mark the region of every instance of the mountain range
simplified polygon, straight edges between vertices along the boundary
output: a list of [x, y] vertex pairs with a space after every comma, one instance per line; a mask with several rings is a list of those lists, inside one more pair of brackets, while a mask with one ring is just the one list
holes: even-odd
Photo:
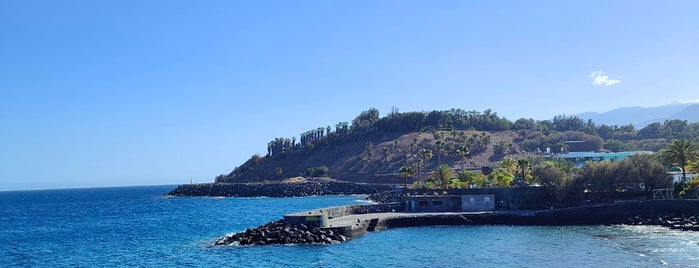
[[656, 122], [662, 122], [675, 119], [685, 120], [690, 123], [699, 122], [699, 103], [673, 103], [661, 106], [644, 108], [645, 107], [627, 107], [615, 109], [604, 113], [592, 112], [588, 112], [574, 115], [584, 120], [590, 119], [597, 124], [614, 125], [626, 125], [631, 124], [637, 129], [642, 128], [649, 124]]

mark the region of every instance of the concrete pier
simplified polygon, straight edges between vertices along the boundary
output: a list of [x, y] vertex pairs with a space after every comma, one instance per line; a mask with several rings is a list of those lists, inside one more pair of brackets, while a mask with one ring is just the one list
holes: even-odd
[[[471, 212], [467, 211], [449, 212], [407, 212], [405, 203], [394, 203], [332, 207], [284, 215], [284, 219], [239, 233], [223, 237], [216, 241], [213, 245], [234, 245], [305, 244], [329, 244], [338, 243], [376, 231], [388, 228], [439, 225], [587, 225], [610, 224], [659, 225], [674, 229], [693, 231], [699, 231], [699, 200], [649, 200], [645, 201], [619, 202], [564, 208], [553, 208], [542, 210], [495, 210]], [[469, 209], [470, 205], [464, 206], [462, 202], [440, 202], [430, 205], [440, 198], [429, 197], [423, 209], [431, 207], [440, 210], [445, 206], [460, 204], [461, 209]]]
[[[699, 215], [699, 201], [687, 200], [650, 200], [652, 201], [623, 202], [566, 208], [541, 210], [508, 210], [469, 212], [423, 212], [417, 213], [396, 209], [401, 207], [399, 203], [362, 206], [335, 207], [284, 215], [286, 222], [307, 224], [340, 233], [349, 238], [354, 238], [370, 232], [390, 228], [435, 225], [481, 225], [492, 224], [515, 225], [581, 225], [614, 224], [624, 223], [633, 218], [655, 219], [675, 215]], [[372, 210], [384, 210], [380, 212], [367, 212]]]

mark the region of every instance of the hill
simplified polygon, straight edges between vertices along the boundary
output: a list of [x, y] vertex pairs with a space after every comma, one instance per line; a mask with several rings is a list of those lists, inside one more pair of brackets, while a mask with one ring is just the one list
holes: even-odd
[[396, 109], [384, 117], [379, 117], [379, 111], [373, 108], [361, 113], [351, 122], [338, 122], [334, 129], [329, 126], [310, 130], [301, 134], [299, 138], [277, 138], [268, 143], [268, 152], [265, 156], [255, 155], [228, 174], [223, 174], [216, 177], [216, 182], [252, 182], [275, 181], [299, 176], [310, 177], [330, 177], [344, 181], [379, 183], [404, 183], [404, 173], [412, 173], [414, 178], [425, 179], [441, 165], [447, 165], [450, 170], [455, 172], [493, 169], [505, 157], [517, 160], [539, 161], [544, 152], [595, 151], [657, 151], [673, 139], [686, 139], [697, 142], [699, 135], [699, 124], [676, 119], [651, 124], [639, 130], [629, 125], [622, 126], [599, 124], [573, 116], [556, 116], [551, 120], [540, 121], [522, 118], [512, 122], [489, 110], [482, 112], [454, 109], [442, 111], [399, 113]]
[[[427, 132], [390, 133], [373, 136], [367, 139], [355, 140], [340, 144], [323, 145], [310, 149], [264, 157], [255, 156], [230, 174], [218, 179], [222, 182], [251, 182], [269, 180], [280, 180], [288, 177], [301, 176], [314, 176], [314, 171], [319, 175], [347, 181], [379, 183], [403, 183], [404, 179], [399, 171], [402, 166], [420, 162], [421, 173], [434, 170], [441, 164], [446, 164], [456, 171], [465, 170], [480, 170], [483, 166], [491, 167], [495, 161], [500, 160], [504, 154], [496, 152], [505, 146], [507, 155], [515, 157], [525, 157], [525, 152], [516, 144], [517, 133], [513, 131], [487, 132], [481, 131], [433, 131]], [[459, 144], [469, 144], [483, 147], [466, 154], [458, 150]], [[420, 150], [431, 150], [432, 157], [420, 156]], [[323, 168], [327, 166], [327, 175]]]
[[662, 124], [657, 123], [646, 129], [601, 125], [575, 117], [557, 116], [550, 120], [539, 121], [522, 118], [512, 122], [488, 110], [481, 112], [453, 109], [445, 111], [417, 112], [400, 113], [393, 111], [380, 119], [378, 110], [371, 109], [363, 112], [350, 123], [340, 121], [333, 130], [330, 126], [310, 130], [301, 134], [299, 138], [277, 138], [268, 143], [268, 152], [265, 156], [255, 155], [228, 174], [217, 176], [216, 182], [255, 182], [278, 180], [297, 176], [314, 177], [328, 176], [336, 179], [358, 182], [387, 183], [399, 183], [405, 180], [399, 170], [411, 172], [418, 178], [424, 179], [441, 165], [446, 165], [453, 171], [493, 169], [505, 157], [516, 159], [526, 158], [531, 159], [541, 155], [545, 152], [582, 151], [658, 150], [670, 139], [677, 138], [698, 137], [699, 124], [690, 125], [685, 121], [667, 121]]

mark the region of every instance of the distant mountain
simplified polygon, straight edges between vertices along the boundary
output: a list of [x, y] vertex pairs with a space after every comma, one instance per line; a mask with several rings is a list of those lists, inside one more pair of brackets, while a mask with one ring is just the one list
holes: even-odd
[[654, 122], [662, 122], [674, 119], [686, 120], [691, 123], [695, 122], [699, 122], [699, 103], [674, 103], [666, 105], [646, 108], [642, 107], [630, 107], [620, 108], [603, 113], [589, 112], [578, 114], [577, 117], [586, 120], [590, 119], [597, 124], [616, 125], [626, 125], [631, 124], [638, 129]]
[[673, 115], [668, 119], [677, 119], [686, 120], [690, 122], [699, 122], [699, 104], [693, 104], [682, 111]]

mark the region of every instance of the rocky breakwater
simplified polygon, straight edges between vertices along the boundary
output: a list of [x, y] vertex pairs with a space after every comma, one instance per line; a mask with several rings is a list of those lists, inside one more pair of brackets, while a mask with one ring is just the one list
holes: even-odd
[[619, 224], [634, 225], [658, 225], [673, 229], [687, 231], [699, 231], [699, 215], [666, 215], [653, 218], [650, 218], [638, 216], [628, 218], [623, 221], [619, 222]]
[[242, 232], [225, 236], [217, 240], [213, 244], [214, 246], [235, 245], [263, 245], [286, 244], [332, 244], [347, 241], [346, 237], [332, 230], [308, 226], [301, 224], [292, 224], [288, 223], [283, 220], [277, 220], [253, 229], [248, 229]]
[[166, 195], [175, 196], [218, 196], [241, 197], [255, 197], [259, 196], [276, 197], [291, 197], [321, 195], [371, 194], [376, 192], [392, 190], [395, 186], [391, 185], [354, 183], [323, 179], [318, 179], [314, 180], [306, 180], [263, 183], [219, 183], [189, 184], [181, 185]]
[[384, 191], [373, 193], [368, 195], [365, 199], [368, 200], [378, 203], [389, 203], [400, 202], [402, 197], [402, 192], [397, 190], [387, 190], [389, 191]]

